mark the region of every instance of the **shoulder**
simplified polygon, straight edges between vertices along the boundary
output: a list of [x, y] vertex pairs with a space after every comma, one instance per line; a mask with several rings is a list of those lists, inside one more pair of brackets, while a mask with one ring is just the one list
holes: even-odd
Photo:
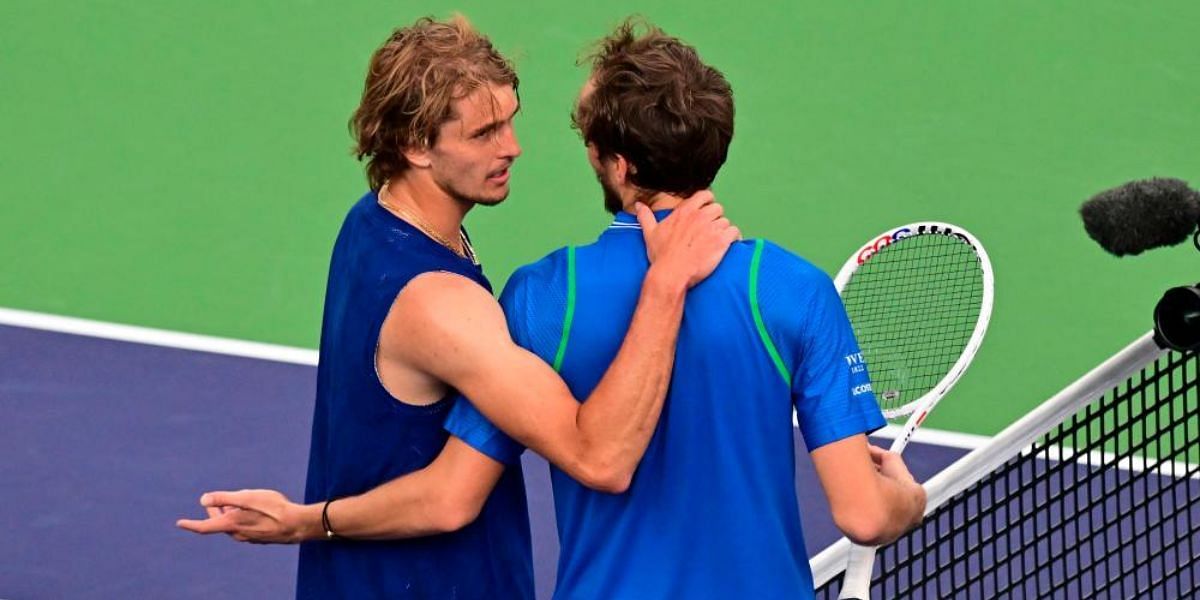
[[567, 246], [553, 251], [537, 261], [523, 265], [515, 270], [510, 276], [506, 283], [503, 295], [509, 295], [519, 291], [547, 286], [552, 284], [566, 272], [570, 251]]
[[353, 203], [347, 210], [344, 220], [346, 224], [373, 220], [376, 217], [377, 205], [375, 192], [369, 190]]
[[497, 307], [496, 301], [488, 290], [478, 282], [468, 276], [448, 271], [433, 270], [424, 272], [416, 276], [404, 286], [397, 296], [392, 311], [399, 311], [415, 319], [428, 318], [433, 321], [445, 321], [446, 316], [454, 315], [456, 319], [448, 319], [454, 321], [481, 310], [490, 311]]
[[565, 269], [571, 252], [571, 247], [562, 247], [551, 252], [535, 262], [526, 264], [516, 269], [510, 278], [510, 282], [516, 280], [523, 284], [536, 283], [552, 278]]
[[[827, 273], [804, 258], [776, 243], [765, 239], [745, 241], [756, 246], [755, 252], [760, 252], [759, 262], [760, 276], [779, 277], [790, 281], [813, 285], [832, 285], [832, 279]], [[756, 248], [761, 245], [761, 252]]]

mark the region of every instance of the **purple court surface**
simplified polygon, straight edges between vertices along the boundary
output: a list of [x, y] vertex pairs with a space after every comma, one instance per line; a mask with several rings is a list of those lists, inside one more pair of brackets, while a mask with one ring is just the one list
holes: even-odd
[[[202, 516], [196, 500], [203, 490], [269, 486], [300, 499], [305, 476], [315, 377], [315, 367], [0, 325], [0, 528], [5, 538], [0, 547], [0, 599], [67, 598], [285, 598], [293, 595], [296, 547], [238, 544], [223, 536], [201, 537], [174, 528], [176, 518]], [[527, 452], [524, 459], [532, 519], [538, 598], [549, 598], [553, 585], [557, 546], [547, 468], [541, 458]], [[812, 556], [838, 537], [806, 453], [797, 439], [797, 484], [808, 550]], [[914, 443], [905, 453], [912, 469], [922, 481], [965, 454], [966, 450]]]

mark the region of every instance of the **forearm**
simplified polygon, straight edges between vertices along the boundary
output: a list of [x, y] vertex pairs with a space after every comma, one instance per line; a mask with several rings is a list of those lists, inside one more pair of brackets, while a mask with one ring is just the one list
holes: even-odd
[[[332, 530], [338, 537], [359, 540], [401, 539], [442, 533], [456, 529], [472, 519], [474, 515], [462, 515], [440, 499], [442, 495], [440, 488], [426, 470], [421, 470], [390, 481], [362, 494], [336, 499], [328, 506], [327, 515]], [[294, 514], [295, 522], [292, 526], [297, 533], [298, 541], [311, 541], [328, 539], [321, 516], [326, 502], [298, 506]]]
[[[327, 513], [331, 528], [340, 537], [361, 540], [400, 539], [436, 534], [454, 530], [473, 519], [458, 514], [442, 497], [443, 486], [423, 469], [393, 480], [362, 494], [339, 499], [330, 504]], [[318, 510], [316, 523], [320, 526], [320, 514]], [[326, 536], [322, 529], [320, 537]]]
[[926, 496], [924, 490], [915, 480], [899, 456], [868, 445], [866, 435], [859, 434], [816, 448], [811, 454], [814, 466], [828, 498], [836, 526], [851, 540], [861, 545], [874, 546], [889, 543], [920, 522], [924, 513]]
[[669, 385], [686, 293], [686, 283], [656, 270], [652, 265], [646, 276], [630, 327], [618, 354], [593, 392], [581, 406], [576, 420], [580, 434], [583, 469], [596, 472], [599, 479], [614, 479], [627, 485], [655, 430]]

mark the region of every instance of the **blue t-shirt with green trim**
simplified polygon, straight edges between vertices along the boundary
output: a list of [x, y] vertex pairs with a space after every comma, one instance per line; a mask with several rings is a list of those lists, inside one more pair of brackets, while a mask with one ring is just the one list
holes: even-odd
[[[688, 292], [670, 389], [658, 426], [627, 493], [615, 495], [590, 490], [552, 466], [552, 477], [560, 545], [556, 598], [584, 599], [751, 598], [812, 598], [813, 590], [794, 486], [793, 409], [809, 450], [885, 425], [845, 311], [829, 277], [811, 264], [768, 241], [736, 242], [712, 275]], [[630, 323], [648, 265], [640, 227], [633, 216], [622, 212], [594, 244], [559, 250], [513, 274], [500, 298], [514, 340], [557, 368], [576, 398], [587, 398], [614, 359]], [[493, 426], [467, 402], [458, 402], [445, 423], [449, 432], [503, 463], [515, 464], [523, 448]]]

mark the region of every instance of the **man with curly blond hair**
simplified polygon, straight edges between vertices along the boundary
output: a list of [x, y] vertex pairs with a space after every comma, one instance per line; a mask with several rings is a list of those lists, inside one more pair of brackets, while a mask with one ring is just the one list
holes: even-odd
[[369, 191], [349, 210], [333, 250], [326, 295], [305, 506], [296, 504], [274, 491], [210, 492], [200, 498], [210, 517], [203, 521], [181, 520], [180, 527], [202, 533], [224, 532], [241, 541], [301, 543], [297, 596], [301, 598], [533, 598], [528, 518], [520, 466], [504, 467], [486, 441], [465, 432], [471, 443], [448, 435], [442, 425], [460, 393], [470, 396], [487, 419], [588, 486], [609, 492], [625, 490], [653, 432], [667, 390], [686, 292], [713, 269], [738, 234], [706, 191], [690, 198], [676, 216], [658, 225], [645, 207], [647, 254], [651, 263], [639, 287], [637, 306], [618, 356], [596, 389], [578, 400], [548, 365], [513, 341], [461, 222], [474, 205], [495, 205], [507, 198], [511, 168], [521, 152], [513, 128], [519, 105], [516, 72], [485, 37], [459, 16], [443, 23], [426, 18], [396, 32], [372, 57], [361, 104], [351, 120], [359, 158], [368, 158]]

